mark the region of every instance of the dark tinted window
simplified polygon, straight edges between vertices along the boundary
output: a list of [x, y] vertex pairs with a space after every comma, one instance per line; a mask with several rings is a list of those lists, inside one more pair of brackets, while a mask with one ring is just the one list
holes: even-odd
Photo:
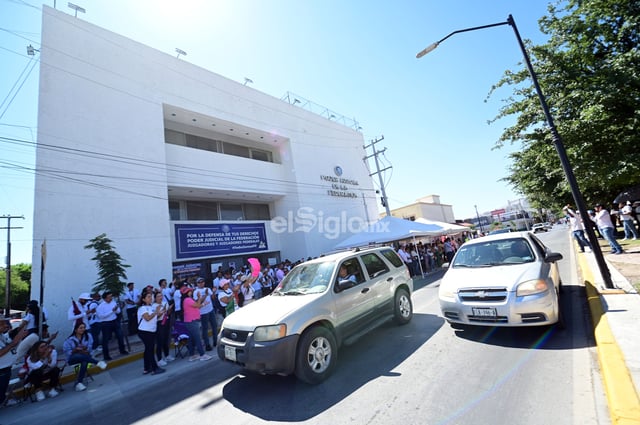
[[396, 267], [404, 266], [402, 261], [397, 254], [397, 253], [390, 249], [380, 251], [382, 252], [380, 253]]
[[373, 253], [363, 254], [361, 257], [365, 265], [369, 278], [374, 278], [389, 271], [389, 270], [385, 262], [377, 255]]

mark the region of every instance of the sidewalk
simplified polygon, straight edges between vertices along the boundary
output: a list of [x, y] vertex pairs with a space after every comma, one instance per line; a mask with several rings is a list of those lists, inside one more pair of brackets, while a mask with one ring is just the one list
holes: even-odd
[[[597, 346], [598, 358], [608, 403], [612, 424], [640, 424], [640, 296], [625, 277], [607, 260], [608, 255], [604, 254], [615, 289], [607, 289], [600, 273], [594, 254], [576, 252], [577, 262], [581, 271], [586, 290], [594, 328], [594, 335]], [[640, 249], [616, 256], [616, 261], [640, 265]]]

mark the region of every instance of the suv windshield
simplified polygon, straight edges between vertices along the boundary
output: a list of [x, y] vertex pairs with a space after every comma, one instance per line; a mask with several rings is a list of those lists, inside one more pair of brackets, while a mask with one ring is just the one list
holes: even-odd
[[293, 295], [312, 294], [324, 292], [330, 284], [331, 276], [336, 262], [317, 263], [301, 264], [292, 269], [285, 277], [276, 291], [277, 294]]

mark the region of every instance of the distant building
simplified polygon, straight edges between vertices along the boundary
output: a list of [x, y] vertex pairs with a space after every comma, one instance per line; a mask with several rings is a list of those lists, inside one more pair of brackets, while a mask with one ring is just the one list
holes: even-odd
[[[44, 5], [41, 46], [33, 237], [33, 265], [40, 265], [40, 244], [47, 239], [44, 304], [49, 311], [51, 328], [65, 332], [72, 327], [66, 316], [71, 297], [90, 290], [98, 277], [92, 251], [83, 248], [95, 236], [106, 233], [128, 265], [127, 277], [140, 288], [176, 274], [210, 277], [218, 268], [241, 267], [250, 256], [270, 265], [289, 257], [292, 261], [330, 251], [349, 231], [377, 215], [375, 192], [366, 166], [363, 135], [351, 128], [201, 68], [61, 12]], [[34, 267], [32, 282], [40, 281], [40, 267]], [[38, 298], [38, 284], [32, 285], [32, 298]]]
[[396, 209], [390, 210], [392, 216], [407, 219], [414, 220], [418, 218], [421, 218], [455, 224], [456, 222], [452, 206], [447, 204], [441, 204], [439, 195], [429, 195], [418, 199], [413, 203]]

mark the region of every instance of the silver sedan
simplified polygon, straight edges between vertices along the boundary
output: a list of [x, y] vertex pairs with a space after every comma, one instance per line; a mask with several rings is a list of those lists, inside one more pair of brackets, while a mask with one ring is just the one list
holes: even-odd
[[552, 251], [530, 232], [514, 232], [493, 235], [471, 240], [462, 245], [451, 262], [439, 288], [439, 298], [441, 310], [444, 317], [454, 328], [458, 325], [509, 326], [530, 326], [547, 325], [562, 322], [558, 298], [561, 285], [557, 262], [562, 259], [562, 254]]

